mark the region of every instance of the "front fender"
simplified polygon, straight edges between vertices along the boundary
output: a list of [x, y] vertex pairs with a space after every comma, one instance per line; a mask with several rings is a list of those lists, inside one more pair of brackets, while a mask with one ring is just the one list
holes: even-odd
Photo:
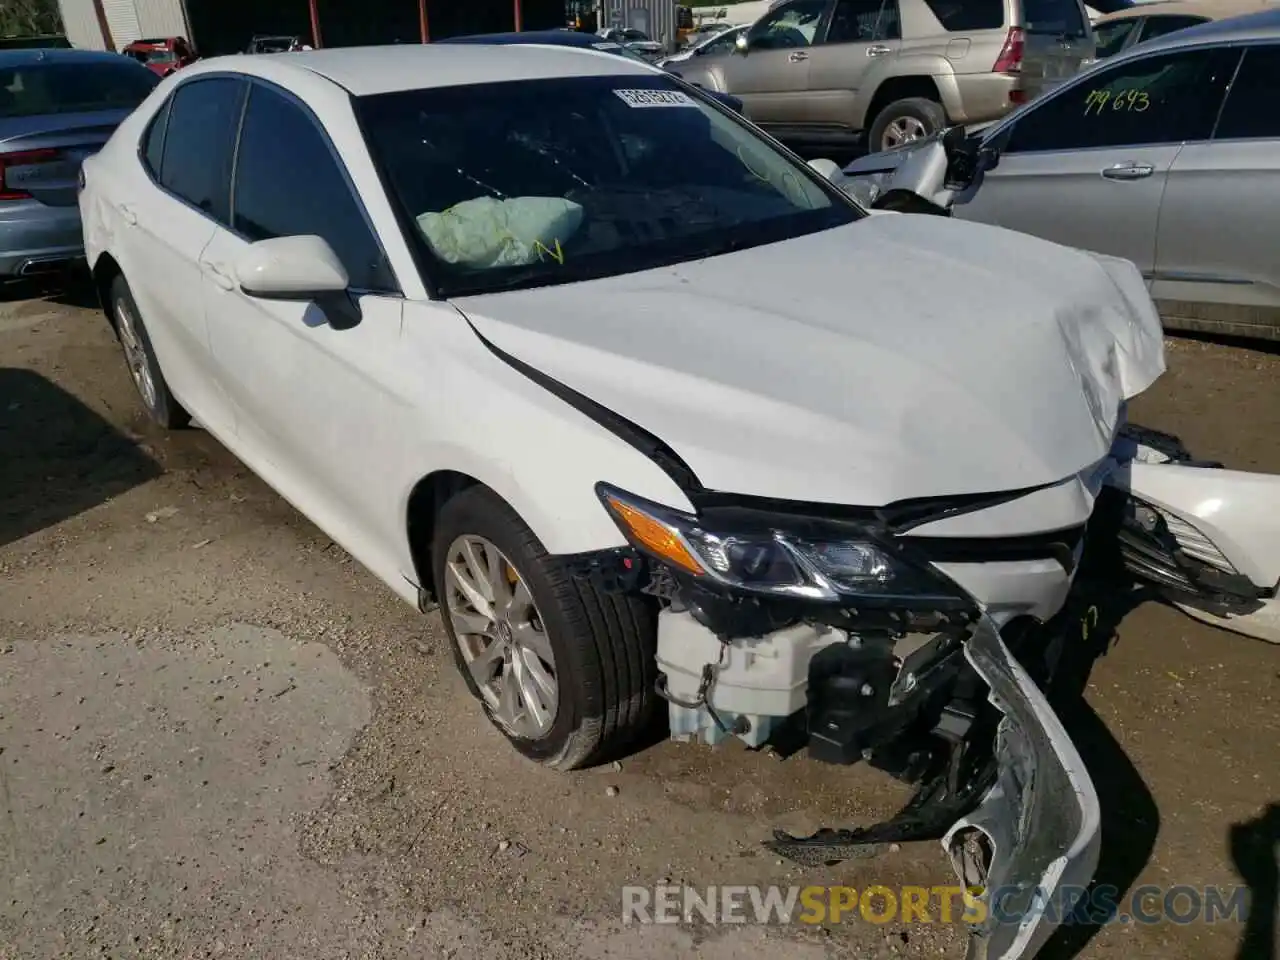
[[[422, 359], [413, 365], [423, 373], [404, 399], [417, 411], [413, 420], [422, 425], [397, 483], [399, 516], [407, 522], [410, 497], [421, 479], [443, 470], [461, 473], [490, 487], [521, 516], [550, 554], [573, 554], [621, 546], [626, 542], [594, 492], [601, 480], [650, 500], [692, 513], [686, 494], [652, 459], [491, 352], [463, 316], [455, 312], [447, 323], [442, 316], [419, 316], [406, 313], [406, 329], [416, 329], [405, 347]], [[407, 537], [401, 559], [407, 575], [413, 568]], [[441, 311], [437, 304], [423, 307], [424, 313]]]

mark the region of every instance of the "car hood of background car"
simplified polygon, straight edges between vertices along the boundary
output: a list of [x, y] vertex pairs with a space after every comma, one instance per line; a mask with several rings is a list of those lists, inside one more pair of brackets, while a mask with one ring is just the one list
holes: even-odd
[[1165, 370], [1160, 322], [1138, 271], [1127, 261], [1103, 258], [997, 228], [932, 217], [889, 214], [800, 238], [697, 261], [598, 280], [456, 299], [454, 303], [491, 345], [656, 435], [681, 457], [707, 489], [781, 499], [876, 506], [907, 498], [1018, 490], [1058, 482], [1105, 458], [1125, 400], [1147, 388]]

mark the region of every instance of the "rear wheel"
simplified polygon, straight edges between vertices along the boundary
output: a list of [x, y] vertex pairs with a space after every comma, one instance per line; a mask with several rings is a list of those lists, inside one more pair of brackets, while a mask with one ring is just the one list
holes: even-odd
[[191, 417], [172, 395], [162, 373], [148, 334], [126, 280], [120, 275], [113, 280], [110, 292], [110, 307], [114, 327], [122, 348], [131, 377], [150, 418], [163, 428], [176, 429], [188, 426]]
[[432, 554], [436, 593], [458, 667], [493, 724], [525, 756], [563, 771], [589, 765], [617, 755], [635, 741], [654, 719], [656, 625], [652, 606], [636, 598], [607, 594], [570, 575], [561, 561], [548, 555], [532, 531], [504, 501], [484, 486], [465, 489], [445, 504], [436, 523]]
[[912, 141], [931, 136], [946, 127], [946, 115], [939, 103], [922, 97], [910, 97], [891, 102], [883, 108], [873, 121], [868, 138], [868, 148], [873, 152], [890, 149]]

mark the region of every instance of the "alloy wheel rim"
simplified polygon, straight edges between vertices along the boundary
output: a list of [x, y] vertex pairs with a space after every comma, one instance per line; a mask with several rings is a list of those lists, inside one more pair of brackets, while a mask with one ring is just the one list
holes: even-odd
[[122, 299], [116, 305], [118, 327], [127, 365], [137, 388], [148, 408], [154, 408], [156, 401], [156, 390], [144, 349], [131, 310]]
[[882, 148], [886, 149], [926, 137], [928, 132], [923, 122], [912, 116], [900, 116], [889, 123], [882, 138]]
[[538, 739], [546, 735], [554, 725], [558, 704], [558, 685], [554, 658], [542, 616], [523, 577], [509, 559], [488, 539], [475, 535], [463, 535], [454, 540], [447, 553], [445, 581], [447, 611], [463, 660], [496, 723], [512, 735], [525, 739]]

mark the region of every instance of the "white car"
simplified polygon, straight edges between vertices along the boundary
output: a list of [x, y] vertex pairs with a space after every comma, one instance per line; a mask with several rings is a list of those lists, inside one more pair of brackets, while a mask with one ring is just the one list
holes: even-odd
[[[80, 199], [88, 260], [147, 412], [163, 427], [197, 421], [410, 604], [439, 607], [463, 676], [496, 726], [522, 754], [561, 770], [596, 762], [629, 747], [665, 700], [673, 733], [763, 741], [800, 718], [813, 754], [845, 763], [916, 734], [956, 757], [979, 756], [932, 816], [966, 883], [1014, 893], [974, 934], [988, 959], [1031, 956], [1051, 930], [1056, 914], [1030, 892], [1086, 885], [1099, 853], [1097, 797], [1076, 749], [1004, 639], [1023, 637], [1025, 663], [1049, 663], [1054, 638], [1080, 639], [1079, 615], [1065, 612], [1089, 517], [1109, 471], [1132, 461], [1121, 432], [1126, 401], [1163, 372], [1161, 327], [1134, 267], [978, 224], [866, 212], [743, 120], [660, 70], [594, 51], [554, 47], [404, 46], [204, 61], [163, 82], [84, 168]], [[863, 833], [777, 839], [789, 856], [831, 859]]]

